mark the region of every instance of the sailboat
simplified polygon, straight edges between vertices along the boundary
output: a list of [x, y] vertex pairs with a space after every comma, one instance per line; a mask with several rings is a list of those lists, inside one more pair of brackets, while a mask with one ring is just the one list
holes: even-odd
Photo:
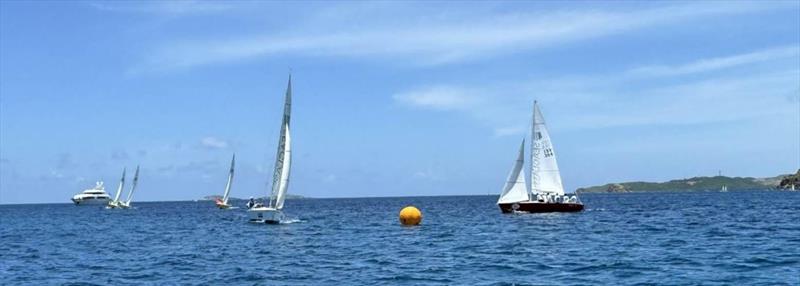
[[518, 152], [517, 158], [507, 179], [497, 203], [503, 213], [522, 212], [534, 213], [549, 212], [573, 212], [582, 211], [584, 207], [576, 195], [569, 196], [565, 194], [552, 143], [547, 130], [544, 119], [537, 102], [534, 102], [530, 152], [530, 173], [531, 183], [528, 189], [523, 171], [524, 159], [525, 141], [524, 138]]
[[219, 198], [215, 199], [215, 203], [218, 208], [223, 209], [227, 209], [231, 207], [228, 203], [228, 201], [234, 175], [235, 153], [232, 158], [229, 173], [228, 179], [225, 190], [223, 196], [221, 200]]
[[720, 191], [723, 192], [728, 192], [728, 189], [726, 185], [723, 185]]
[[139, 173], [139, 166], [137, 166], [132, 184], [132, 186], [125, 202], [119, 202], [119, 207], [123, 208], [127, 208], [126, 209], [131, 207], [131, 202], [133, 194], [137, 186], [138, 179]]
[[120, 203], [119, 199], [123, 190], [124, 187], [126, 170], [124, 167], [120, 182], [114, 198], [114, 199], [107, 204], [106, 209], [110, 209], [117, 208], [119, 207]]
[[255, 223], [264, 223], [275, 224], [280, 223], [284, 216], [282, 209], [288, 188], [291, 165], [291, 148], [290, 125], [291, 99], [291, 75], [288, 81], [285, 97], [284, 107], [276, 159], [273, 172], [272, 189], [268, 197], [269, 200], [268, 205], [258, 204], [249, 209], [249, 221]]

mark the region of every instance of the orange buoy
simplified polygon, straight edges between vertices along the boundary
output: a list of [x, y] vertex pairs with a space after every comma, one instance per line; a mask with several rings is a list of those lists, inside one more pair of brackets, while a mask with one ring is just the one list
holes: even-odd
[[407, 206], [400, 211], [399, 216], [400, 224], [408, 226], [415, 225], [419, 225], [422, 219], [422, 214], [420, 210], [413, 206]]

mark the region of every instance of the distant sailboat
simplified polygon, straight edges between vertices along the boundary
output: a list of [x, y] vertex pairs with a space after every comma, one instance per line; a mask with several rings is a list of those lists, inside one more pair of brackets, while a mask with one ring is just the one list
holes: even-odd
[[269, 203], [266, 207], [262, 204], [257, 205], [249, 209], [249, 214], [250, 222], [275, 224], [280, 223], [284, 216], [282, 210], [288, 189], [291, 166], [291, 148], [290, 125], [291, 99], [291, 75], [289, 79], [285, 96], [284, 109], [276, 158], [273, 174], [272, 189], [269, 195]]
[[130, 208], [133, 194], [137, 186], [138, 179], [139, 173], [139, 166], [137, 166], [132, 184], [132, 186], [125, 202], [121, 202], [119, 203], [119, 207], [124, 208]]
[[120, 182], [114, 198], [112, 201], [108, 202], [107, 206], [106, 207], [107, 209], [111, 209], [120, 207], [120, 202], [119, 200], [124, 187], [126, 171], [124, 167]]
[[523, 141], [514, 164], [497, 203], [503, 213], [520, 212], [536, 213], [541, 212], [574, 212], [583, 210], [584, 206], [579, 200], [577, 195], [569, 196], [565, 194], [553, 147], [541, 112], [538, 107], [538, 103], [534, 102], [533, 115], [533, 121], [531, 133], [531, 146], [530, 163], [531, 181], [530, 188], [526, 189], [525, 177], [523, 171], [525, 141]]
[[216, 206], [221, 209], [227, 209], [231, 207], [228, 203], [229, 196], [232, 185], [232, 181], [234, 176], [235, 154], [234, 154], [232, 158], [229, 173], [228, 179], [224, 193], [224, 194], [221, 200], [218, 197], [215, 201]]
[[723, 192], [728, 192], [728, 189], [726, 185], [723, 185], [720, 191]]

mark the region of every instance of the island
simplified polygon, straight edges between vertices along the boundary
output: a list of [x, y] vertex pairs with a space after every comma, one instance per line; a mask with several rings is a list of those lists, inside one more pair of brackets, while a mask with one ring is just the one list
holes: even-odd
[[800, 169], [795, 175], [788, 174], [765, 178], [743, 177], [711, 176], [712, 177], [696, 177], [685, 179], [672, 180], [665, 182], [646, 182], [640, 181], [617, 183], [613, 183], [597, 186], [578, 188], [575, 192], [582, 193], [617, 193], [640, 192], [667, 191], [721, 191], [724, 185], [727, 190], [792, 190], [796, 188], [800, 188]]

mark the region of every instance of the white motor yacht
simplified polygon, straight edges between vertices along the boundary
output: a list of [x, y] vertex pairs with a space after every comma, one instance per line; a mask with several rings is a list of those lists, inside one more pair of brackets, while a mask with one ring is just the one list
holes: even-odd
[[97, 181], [95, 188], [87, 189], [80, 193], [73, 196], [71, 200], [77, 205], [103, 205], [107, 204], [111, 197], [105, 192], [104, 187], [102, 181]]

